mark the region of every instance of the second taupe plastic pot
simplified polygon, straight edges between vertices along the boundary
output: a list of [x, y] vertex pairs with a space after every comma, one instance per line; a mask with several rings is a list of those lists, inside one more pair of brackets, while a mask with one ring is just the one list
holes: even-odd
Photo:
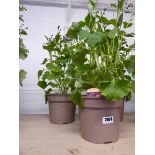
[[119, 135], [119, 131], [120, 113], [120, 107], [121, 107], [123, 102], [122, 101], [114, 102], [109, 102], [107, 101], [103, 98], [88, 97], [84, 97], [84, 107], [80, 109], [80, 120], [81, 132], [81, 136], [86, 140], [90, 142], [99, 144], [108, 143], [114, 142], [118, 140]]
[[75, 119], [75, 111], [76, 107], [69, 99], [67, 95], [60, 95], [54, 94], [52, 95], [48, 95], [48, 96], [47, 100], [48, 98], [49, 108], [49, 114], [50, 120], [52, 123], [59, 124], [65, 124], [72, 123]]

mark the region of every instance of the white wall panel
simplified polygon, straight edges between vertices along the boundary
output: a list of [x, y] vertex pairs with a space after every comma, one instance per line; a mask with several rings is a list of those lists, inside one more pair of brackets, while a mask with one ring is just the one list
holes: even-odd
[[47, 114], [48, 112], [48, 104], [45, 104], [44, 95], [45, 94], [41, 91], [22, 91], [21, 90], [20, 95], [23, 96], [23, 102], [19, 103], [23, 106], [20, 106], [20, 114]]
[[24, 97], [22, 92], [20, 90], [19, 95], [19, 113], [24, 113]]
[[[25, 25], [29, 28], [27, 32], [28, 32], [28, 34], [24, 39], [27, 49], [29, 49], [29, 55], [27, 59], [23, 61], [20, 61], [20, 68], [26, 69], [27, 73], [27, 77], [25, 81], [24, 82], [24, 86], [19, 88], [21, 89], [20, 90], [19, 95], [20, 95], [19, 102], [19, 110], [21, 114], [41, 114], [48, 113], [48, 107], [46, 103], [45, 105], [44, 98], [44, 93], [37, 85], [37, 74], [38, 70], [42, 67], [40, 64], [45, 57], [47, 56], [47, 52], [46, 51], [42, 49], [42, 45], [45, 41], [45, 39], [44, 35], [50, 36], [51, 34], [55, 34], [57, 31], [57, 25], [61, 25], [63, 31], [66, 21], [67, 8], [45, 7], [41, 6], [37, 6], [25, 5], [28, 11], [24, 13], [24, 15]], [[69, 24], [69, 25], [74, 21], [78, 21], [83, 19], [87, 13], [87, 9], [71, 9], [70, 13]], [[133, 99], [130, 103], [125, 103], [125, 112], [134, 112], [134, 103]], [[108, 14], [109, 18], [112, 14], [113, 13], [109, 12]], [[134, 27], [132, 27], [132, 30], [134, 30]], [[130, 18], [126, 16], [125, 18]]]

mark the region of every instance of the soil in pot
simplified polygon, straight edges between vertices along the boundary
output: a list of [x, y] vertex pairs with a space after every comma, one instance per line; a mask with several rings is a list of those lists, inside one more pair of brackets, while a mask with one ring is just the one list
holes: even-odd
[[49, 107], [49, 114], [50, 120], [52, 123], [59, 124], [64, 124], [73, 123], [71, 122], [75, 121], [75, 112], [76, 106], [70, 101], [68, 96], [66, 95], [62, 95], [52, 94], [54, 95], [49, 95], [47, 99], [48, 99]]
[[120, 113], [120, 107], [121, 107], [123, 102], [122, 101], [114, 102], [109, 102], [104, 99], [105, 98], [99, 97], [100, 98], [92, 97], [84, 97], [84, 104], [83, 108], [80, 109], [80, 120], [81, 132], [81, 136], [86, 140], [90, 142], [98, 144], [111, 143], [117, 141], [119, 136], [119, 131]]

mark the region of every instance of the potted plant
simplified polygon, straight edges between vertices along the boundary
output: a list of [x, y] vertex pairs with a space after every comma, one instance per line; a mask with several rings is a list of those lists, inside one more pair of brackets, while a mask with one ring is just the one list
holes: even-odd
[[49, 104], [49, 111], [50, 121], [53, 123], [60, 124], [64, 124], [73, 122], [75, 119], [75, 110], [76, 106], [70, 101], [68, 93], [70, 92], [71, 86], [73, 81], [69, 75], [68, 77], [68, 65], [70, 64], [71, 58], [71, 54], [70, 47], [72, 43], [65, 36], [61, 37], [60, 32], [61, 30], [59, 26], [58, 27], [58, 33], [54, 36], [56, 37], [49, 37], [51, 38], [46, 37], [47, 41], [47, 43], [43, 45], [43, 49], [47, 50], [49, 55], [49, 58], [45, 58], [42, 63], [44, 67], [43, 69], [38, 71], [38, 86], [40, 86], [45, 92], [45, 97]]
[[[134, 43], [129, 45], [128, 46], [127, 39], [130, 37], [134, 37], [134, 33], [127, 33], [127, 29], [132, 26], [132, 20], [127, 21], [123, 21], [124, 8], [125, 4], [125, 0], [119, 0], [117, 4], [110, 5], [117, 10], [117, 16], [110, 19], [106, 18], [104, 12], [100, 11], [94, 11], [96, 3], [92, 0], [89, 0], [89, 12], [84, 21], [74, 22], [69, 29], [66, 35], [77, 42], [76, 49], [77, 52], [74, 52], [72, 56], [73, 60], [72, 63], [72, 67], [76, 72], [76, 86], [72, 91], [71, 98], [73, 102], [80, 106], [80, 117], [81, 133], [82, 137], [88, 141], [95, 143], [105, 143], [114, 142], [118, 140], [119, 130], [119, 125], [121, 109], [123, 105], [123, 100], [129, 100], [133, 91], [134, 93], [134, 65], [135, 57], [132, 53], [135, 47]], [[84, 97], [80, 94], [87, 91]], [[78, 63], [76, 62], [78, 59]]]

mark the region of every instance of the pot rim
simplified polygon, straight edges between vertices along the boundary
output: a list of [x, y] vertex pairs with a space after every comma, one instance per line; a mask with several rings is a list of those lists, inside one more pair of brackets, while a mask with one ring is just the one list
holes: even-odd
[[63, 95], [59, 94], [51, 94], [47, 96], [47, 100], [49, 103], [52, 102], [71, 102], [70, 97], [69, 99], [69, 95], [65, 94], [67, 95], [61, 94]]
[[47, 94], [47, 96], [69, 96], [69, 94]]
[[82, 108], [109, 108], [122, 107], [123, 101], [124, 100], [114, 101], [109, 101], [105, 99], [107, 98], [103, 97], [97, 97], [83, 96], [83, 99], [84, 103]]
[[119, 102], [123, 101], [124, 103], [124, 99], [123, 98], [119, 100], [114, 101], [110, 101], [103, 96], [95, 97], [97, 96], [92, 96], [82, 95], [82, 98], [85, 99], [102, 99], [107, 101], [108, 102]]

